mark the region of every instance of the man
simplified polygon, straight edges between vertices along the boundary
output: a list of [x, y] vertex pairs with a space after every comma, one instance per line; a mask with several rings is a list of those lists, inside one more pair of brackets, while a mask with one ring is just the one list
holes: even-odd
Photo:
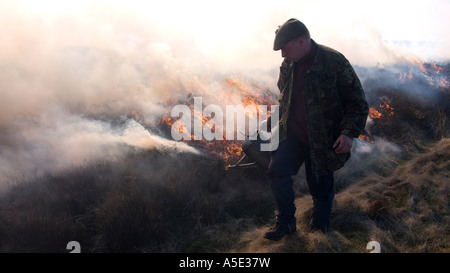
[[333, 172], [342, 167], [349, 158], [353, 140], [363, 132], [366, 122], [369, 108], [360, 82], [348, 60], [340, 52], [318, 44], [311, 39], [309, 31], [303, 23], [296, 19], [290, 19], [277, 29], [274, 44], [274, 51], [281, 50], [281, 54], [284, 59], [280, 68], [278, 84], [281, 93], [278, 102], [280, 109], [279, 132], [279, 146], [272, 154], [268, 174], [271, 179], [271, 186], [278, 212], [275, 226], [263, 236], [271, 240], [277, 240], [296, 231], [295, 207], [292, 176], [297, 174], [302, 164], [305, 163], [306, 180], [313, 199], [313, 209], [311, 225], [312, 230], [319, 230], [325, 233], [329, 230], [332, 204], [335, 192]]

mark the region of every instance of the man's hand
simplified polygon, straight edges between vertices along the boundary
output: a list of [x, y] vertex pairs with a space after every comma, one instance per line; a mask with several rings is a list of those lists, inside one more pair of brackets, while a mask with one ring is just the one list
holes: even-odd
[[353, 139], [348, 136], [344, 135], [340, 135], [336, 141], [333, 146], [334, 149], [337, 154], [349, 153], [352, 147]]

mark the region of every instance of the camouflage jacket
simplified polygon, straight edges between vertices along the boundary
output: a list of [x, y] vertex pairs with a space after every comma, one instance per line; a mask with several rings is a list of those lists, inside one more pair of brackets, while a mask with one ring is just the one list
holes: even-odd
[[[311, 162], [311, 166], [316, 176], [340, 169], [350, 157], [350, 153], [344, 154], [336, 154], [333, 148], [334, 143], [340, 135], [346, 135], [352, 138], [356, 138], [364, 131], [369, 109], [361, 83], [349, 62], [341, 53], [312, 41], [316, 49], [313, 65], [305, 74], [303, 82], [303, 88]], [[281, 92], [278, 101], [280, 109], [279, 130], [279, 142], [283, 141], [287, 137], [288, 122], [290, 107], [296, 107], [291, 102], [294, 83], [295, 64], [285, 59], [280, 68], [280, 73], [278, 81], [278, 86]]]

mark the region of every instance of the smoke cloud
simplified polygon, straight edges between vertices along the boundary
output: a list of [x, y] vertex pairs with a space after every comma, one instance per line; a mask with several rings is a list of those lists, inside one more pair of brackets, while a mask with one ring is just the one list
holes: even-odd
[[[199, 152], [188, 145], [160, 137], [157, 124], [175, 102], [185, 100], [189, 95], [202, 96], [204, 104], [240, 104], [240, 95], [224, 98], [223, 94], [228, 92], [224, 79], [228, 77], [241, 77], [276, 95], [278, 91], [276, 84], [281, 59], [279, 52], [272, 52], [272, 46], [275, 28], [289, 18], [295, 17], [305, 22], [316, 41], [342, 51], [353, 64], [366, 65], [400, 61], [418, 52], [410, 46], [417, 44], [430, 46], [419, 41], [403, 42], [392, 39], [392, 33], [385, 33], [379, 22], [365, 19], [369, 12], [385, 10], [386, 5], [376, 2], [365, 8], [357, 1], [334, 1], [279, 1], [275, 4], [262, 1], [228, 1], [220, 4], [208, 1], [7, 1], [0, 0], [0, 70], [0, 186], [38, 172], [51, 171], [95, 160], [118, 158], [131, 149], [161, 149], [174, 152]], [[440, 11], [434, 11], [436, 24], [442, 24], [441, 28], [433, 28], [427, 35], [418, 37], [443, 45], [434, 49], [431, 56], [448, 57], [448, 38], [445, 32], [448, 18]], [[388, 9], [390, 17], [384, 19], [392, 22], [399, 5]], [[433, 6], [440, 5], [444, 11], [449, 9], [449, 4], [442, 1], [433, 1]], [[406, 1], [413, 9], [415, 14], [419, 6]]]

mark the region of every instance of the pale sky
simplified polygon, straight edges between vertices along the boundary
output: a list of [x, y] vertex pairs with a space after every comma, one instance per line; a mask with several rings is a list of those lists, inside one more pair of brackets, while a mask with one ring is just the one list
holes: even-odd
[[0, 0], [0, 29], [4, 39], [13, 39], [13, 43], [21, 43], [23, 38], [41, 32], [44, 36], [46, 46], [82, 46], [111, 47], [125, 51], [139, 43], [160, 43], [178, 58], [185, 53], [196, 58], [215, 60], [219, 66], [225, 63], [240, 62], [253, 63], [255, 67], [269, 67], [279, 62], [279, 54], [271, 50], [276, 27], [292, 17], [296, 18], [304, 22], [317, 42], [334, 48], [344, 53], [352, 63], [367, 65], [395, 62], [403, 58], [417, 58], [423, 61], [434, 60], [441, 61], [450, 59], [450, 37], [447, 30], [450, 25], [450, 1], [446, 0], [419, 1], [415, 0], [381, 0], [373, 1], [351, 0], [309, 0], [247, 1], [243, 0], [211, 1], [177, 1], [97, 0], [57, 1], [51, 0], [7, 1]]

